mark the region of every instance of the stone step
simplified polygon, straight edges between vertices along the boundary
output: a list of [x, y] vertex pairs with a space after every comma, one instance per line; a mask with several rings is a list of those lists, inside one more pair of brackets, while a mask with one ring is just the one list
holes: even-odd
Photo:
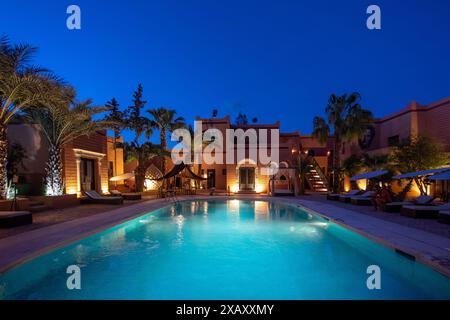
[[31, 212], [35, 212], [33, 213], [45, 211], [50, 209], [50, 207], [44, 204], [33, 204], [35, 205], [30, 205], [29, 210]]

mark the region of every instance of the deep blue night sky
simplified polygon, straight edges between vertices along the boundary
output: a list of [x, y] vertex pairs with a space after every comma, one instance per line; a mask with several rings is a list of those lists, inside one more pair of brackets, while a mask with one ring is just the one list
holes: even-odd
[[[92, 97], [96, 104], [103, 104], [114, 95], [124, 108], [131, 103], [132, 92], [140, 81], [143, 85], [148, 107], [162, 106], [175, 109], [191, 123], [196, 115], [210, 116], [212, 108], [219, 108], [219, 117], [230, 113], [233, 119], [240, 110], [264, 123], [280, 120], [284, 131], [300, 130], [303, 134], [311, 132], [313, 116], [322, 114], [330, 93], [358, 91], [363, 95], [362, 105], [373, 111], [376, 116], [382, 116], [402, 108], [411, 100], [426, 104], [450, 95], [450, 0], [392, 1], [260, 1], [172, 1], [40, 0], [1, 2], [0, 34], [8, 34], [13, 42], [27, 42], [41, 48], [35, 62], [51, 69], [77, 88], [80, 98]], [[378, 4], [382, 10], [382, 31], [371, 31], [366, 28], [366, 7], [371, 4]], [[80, 5], [82, 13], [82, 31], [71, 31], [66, 28], [66, 7], [71, 4]]]

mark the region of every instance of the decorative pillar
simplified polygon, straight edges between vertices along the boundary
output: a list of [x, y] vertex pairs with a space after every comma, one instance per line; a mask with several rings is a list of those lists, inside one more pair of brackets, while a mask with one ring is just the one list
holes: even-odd
[[80, 167], [81, 161], [80, 157], [76, 157], [76, 172], [77, 178], [76, 176], [77, 182], [77, 187], [76, 192], [79, 197], [81, 194], [81, 184]]
[[101, 194], [102, 193], [103, 193], [102, 187], [101, 172], [101, 159], [99, 159], [101, 158], [97, 159], [98, 169], [97, 167], [98, 172], [97, 177], [97, 187]]

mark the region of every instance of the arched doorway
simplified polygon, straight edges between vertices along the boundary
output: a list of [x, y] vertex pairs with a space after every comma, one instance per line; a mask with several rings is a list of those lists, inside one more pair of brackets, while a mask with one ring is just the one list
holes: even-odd
[[242, 191], [254, 191], [256, 186], [256, 164], [253, 160], [249, 159], [244, 159], [238, 163], [237, 167], [239, 186], [239, 190]]

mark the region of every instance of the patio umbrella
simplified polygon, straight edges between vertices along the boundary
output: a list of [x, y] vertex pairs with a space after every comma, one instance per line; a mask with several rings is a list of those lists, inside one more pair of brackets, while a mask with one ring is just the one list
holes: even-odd
[[134, 178], [134, 173], [124, 173], [124, 174], [113, 177], [109, 179], [109, 180], [113, 182], [118, 181], [127, 180], [133, 178]]
[[446, 171], [446, 172], [438, 174], [432, 175], [434, 176], [429, 177], [429, 180], [441, 181], [450, 180], [450, 171]]
[[450, 167], [445, 167], [447, 168], [441, 168], [425, 170], [414, 172], [407, 173], [394, 176], [392, 179], [411, 179], [420, 176], [427, 176], [444, 172], [450, 170]]
[[350, 178], [350, 181], [354, 181], [366, 179], [371, 179], [375, 178], [380, 177], [390, 172], [387, 170], [378, 170], [376, 171], [368, 172], [363, 174], [357, 175]]

